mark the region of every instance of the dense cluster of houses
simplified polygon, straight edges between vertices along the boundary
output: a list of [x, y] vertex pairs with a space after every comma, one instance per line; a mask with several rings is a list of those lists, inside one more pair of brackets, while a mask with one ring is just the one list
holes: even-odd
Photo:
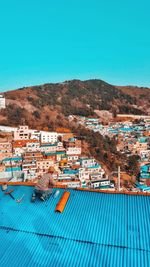
[[36, 180], [38, 176], [46, 172], [50, 166], [54, 166], [56, 171], [54, 179], [62, 184], [72, 187], [112, 188], [112, 186], [101, 165], [93, 158], [89, 158], [82, 155], [81, 141], [70, 132], [64, 133], [32, 130], [23, 125], [17, 128], [5, 127], [0, 128], [2, 130], [9, 133], [9, 137], [0, 138], [0, 179], [4, 179], [16, 181], [23, 181]]
[[99, 118], [88, 118], [80, 116], [70, 116], [68, 120], [76, 120], [78, 124], [80, 124], [85, 127], [95, 132], [99, 132], [103, 136], [107, 135], [111, 138], [115, 136], [115, 137], [118, 142], [117, 150], [129, 156], [134, 155], [138, 155], [139, 160], [140, 170], [139, 177], [137, 177], [137, 181], [140, 182], [136, 184], [139, 186], [144, 185], [150, 186], [150, 118], [145, 116], [144, 118], [139, 116], [139, 120], [135, 122], [131, 120], [123, 122], [111, 122], [104, 126]]

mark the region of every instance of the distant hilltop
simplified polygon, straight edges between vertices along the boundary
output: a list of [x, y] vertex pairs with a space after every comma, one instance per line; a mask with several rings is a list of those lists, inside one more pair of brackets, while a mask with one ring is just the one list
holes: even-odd
[[[3, 125], [17, 126], [20, 124], [25, 123], [32, 127], [36, 128], [47, 127], [51, 129], [58, 127], [64, 127], [68, 126], [68, 122], [67, 118], [69, 115], [94, 116], [98, 116], [99, 112], [103, 114], [109, 113], [112, 117], [116, 117], [119, 114], [146, 115], [150, 115], [150, 89], [148, 88], [129, 86], [115, 86], [101, 80], [93, 80], [95, 79], [83, 81], [77, 80], [66, 81], [62, 83], [52, 83], [22, 88], [3, 93], [3, 95], [6, 99], [6, 108], [0, 110], [0, 124]], [[103, 115], [103, 116], [105, 120], [105, 115]]]

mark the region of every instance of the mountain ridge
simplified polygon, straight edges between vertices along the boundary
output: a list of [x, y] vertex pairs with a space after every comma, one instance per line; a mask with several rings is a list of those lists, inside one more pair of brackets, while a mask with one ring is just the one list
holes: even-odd
[[5, 110], [0, 110], [0, 124], [16, 126], [24, 120], [29, 126], [42, 127], [45, 125], [49, 128], [59, 127], [67, 124], [67, 116], [71, 114], [87, 116], [97, 116], [94, 110], [108, 110], [114, 117], [118, 113], [150, 115], [150, 109], [149, 105], [150, 99], [150, 91], [148, 88], [144, 88], [131, 86], [114, 86], [102, 80], [96, 79], [91, 79], [83, 81], [76, 79], [72, 80], [68, 80], [61, 83], [48, 83], [36, 86], [24, 87], [2, 93], [6, 98], [7, 105]]

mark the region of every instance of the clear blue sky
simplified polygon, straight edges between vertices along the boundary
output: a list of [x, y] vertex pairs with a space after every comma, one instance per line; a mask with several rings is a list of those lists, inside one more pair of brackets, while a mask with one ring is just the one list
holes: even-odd
[[150, 86], [150, 0], [0, 0], [0, 91], [31, 85], [40, 84], [47, 82], [54, 82], [77, 78], [82, 79], [99, 78], [111, 83], [120, 85], [131, 84], [145, 86]]

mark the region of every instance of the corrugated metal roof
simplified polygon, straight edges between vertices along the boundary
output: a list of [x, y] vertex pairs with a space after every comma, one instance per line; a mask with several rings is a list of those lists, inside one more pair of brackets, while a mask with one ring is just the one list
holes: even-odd
[[31, 187], [15, 186], [13, 194], [16, 199], [25, 194], [22, 204], [16, 203], [13, 199], [1, 192], [0, 193], [0, 266], [69, 266], [132, 266], [149, 266], [150, 258], [150, 197], [146, 196], [138, 196], [98, 193], [69, 190], [71, 194], [63, 214], [55, 213], [55, 207], [64, 190], [60, 189], [60, 193], [57, 199], [52, 197], [46, 202], [42, 202], [38, 200], [34, 204], [29, 202], [33, 188]]
[[7, 172], [20, 171], [21, 171], [21, 167], [8, 167], [4, 170]]
[[5, 158], [1, 161], [21, 161], [22, 159], [22, 157], [14, 157], [10, 158]]

